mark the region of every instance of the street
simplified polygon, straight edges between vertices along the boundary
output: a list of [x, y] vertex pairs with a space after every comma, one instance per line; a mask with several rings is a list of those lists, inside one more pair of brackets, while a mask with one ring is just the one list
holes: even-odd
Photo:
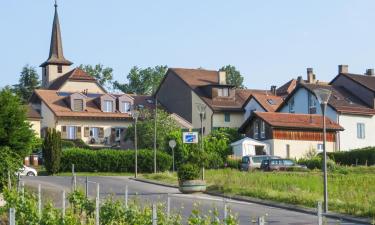
[[[100, 198], [104, 199], [110, 196], [123, 200], [124, 199], [125, 187], [127, 184], [130, 199], [138, 198], [142, 203], [147, 202], [151, 203], [162, 202], [166, 203], [168, 193], [171, 200], [171, 211], [176, 213], [181, 212], [184, 220], [189, 217], [194, 203], [198, 203], [203, 212], [205, 212], [216, 207], [219, 211], [222, 218], [223, 212], [224, 199], [204, 194], [197, 194], [191, 195], [181, 194], [178, 189], [149, 184], [132, 180], [127, 177], [89, 177], [89, 197], [94, 197], [96, 194], [96, 186], [94, 182], [100, 183]], [[234, 214], [237, 214], [241, 224], [253, 224], [259, 216], [265, 216], [267, 224], [284, 225], [288, 224], [293, 225], [300, 225], [317, 224], [317, 216], [288, 210], [266, 206], [258, 204], [243, 202], [226, 199], [228, 205]], [[44, 176], [38, 177], [26, 177], [22, 178], [26, 186], [35, 189], [40, 183], [42, 188], [42, 200], [48, 199], [53, 200], [57, 208], [61, 206], [61, 194], [62, 190], [71, 191], [72, 177]], [[329, 219], [326, 224], [341, 224], [345, 225], [356, 224], [345, 221], [338, 221], [333, 219]], [[84, 190], [85, 177], [77, 177], [77, 185]]]

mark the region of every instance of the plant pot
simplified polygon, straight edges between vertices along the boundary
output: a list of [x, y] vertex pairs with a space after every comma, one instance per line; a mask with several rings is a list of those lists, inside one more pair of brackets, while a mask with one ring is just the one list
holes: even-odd
[[193, 193], [202, 192], [206, 191], [206, 182], [203, 180], [188, 180], [184, 181], [180, 181], [179, 184], [179, 190], [183, 193], [190, 194], [188, 193]]

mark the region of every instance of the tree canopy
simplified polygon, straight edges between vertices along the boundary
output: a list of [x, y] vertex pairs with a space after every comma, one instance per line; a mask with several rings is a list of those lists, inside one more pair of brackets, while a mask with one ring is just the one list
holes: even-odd
[[167, 72], [168, 66], [162, 66], [148, 67], [144, 69], [134, 66], [130, 71], [128, 75], [127, 74], [128, 83], [122, 84], [117, 81], [114, 82], [114, 88], [119, 90], [125, 93], [132, 93], [140, 95], [150, 95], [154, 93]]
[[21, 99], [23, 103], [26, 103], [32, 94], [34, 90], [34, 89], [39, 88], [40, 84], [39, 76], [34, 67], [27, 65], [25, 65], [22, 69], [19, 80], [18, 84], [14, 85], [13, 86], [13, 92], [20, 96]]
[[82, 65], [82, 64], [78, 67], [83, 70], [91, 76], [97, 79], [98, 83], [106, 88], [111, 88], [113, 80], [113, 69], [109, 67], [105, 67], [101, 64], [98, 64], [94, 66], [90, 65]]
[[241, 73], [237, 70], [235, 66], [230, 65], [226, 65], [221, 68], [220, 71], [225, 71], [226, 73], [226, 78], [227, 84], [233, 85], [237, 88], [245, 88], [243, 84], [244, 79]]

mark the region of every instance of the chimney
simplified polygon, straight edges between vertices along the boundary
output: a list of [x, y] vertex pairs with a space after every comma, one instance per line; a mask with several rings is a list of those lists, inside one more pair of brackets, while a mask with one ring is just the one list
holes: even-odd
[[218, 76], [218, 81], [220, 85], [224, 85], [228, 84], [226, 82], [226, 72], [224, 71], [219, 71]]
[[273, 85], [272, 84], [270, 91], [271, 89], [271, 93], [276, 96], [276, 90], [277, 86]]
[[373, 75], [375, 74], [374, 69], [366, 69], [366, 71], [365, 75], [371, 76], [375, 76]]
[[307, 82], [310, 83], [316, 83], [316, 77], [314, 73], [313, 72], [313, 68], [307, 68]]
[[304, 79], [303, 81], [302, 76], [298, 76], [297, 79], [297, 83], [304, 83]]
[[344, 73], [348, 73], [348, 65], [338, 65], [338, 72], [339, 74]]

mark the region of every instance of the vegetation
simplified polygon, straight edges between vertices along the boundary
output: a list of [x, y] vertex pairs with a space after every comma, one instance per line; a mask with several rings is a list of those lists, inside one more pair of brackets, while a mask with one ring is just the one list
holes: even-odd
[[19, 155], [13, 151], [8, 147], [1, 146], [0, 149], [0, 192], [2, 191], [4, 186], [8, 185], [8, 171], [12, 182], [13, 184], [15, 180], [15, 173], [22, 165], [22, 159], [20, 159]]
[[114, 82], [114, 88], [119, 90], [125, 93], [132, 93], [140, 95], [150, 95], [154, 93], [167, 72], [168, 66], [162, 66], [148, 67], [144, 69], [134, 66], [130, 71], [127, 76], [127, 80], [129, 80], [129, 83], [122, 84], [117, 81]]
[[82, 64], [78, 67], [81, 69], [91, 76], [95, 78], [99, 83], [101, 85], [107, 88], [112, 86], [113, 74], [113, 69], [109, 67], [105, 67], [101, 64], [98, 64], [94, 66], [90, 65], [82, 65]]
[[[95, 225], [95, 202], [86, 198], [82, 191], [77, 191], [73, 192], [68, 195], [69, 206], [66, 211], [64, 218], [62, 215], [62, 210], [54, 207], [52, 203], [48, 203], [42, 208], [41, 217], [39, 217], [38, 212], [37, 200], [36, 196], [28, 192], [23, 195], [14, 190], [6, 190], [4, 196], [7, 203], [4, 208], [0, 208], [0, 215], [4, 222], [8, 223], [7, 213], [10, 208], [15, 208], [16, 214], [16, 224], [40, 224], [44, 225], [53, 224], [76, 225], [78, 224]], [[148, 204], [140, 204], [136, 199], [132, 201], [127, 206], [121, 201], [115, 200], [111, 197], [106, 199], [100, 207], [100, 224], [133, 225], [152, 225], [152, 207]], [[187, 221], [188, 224], [200, 224], [233, 225], [238, 224], [238, 219], [232, 213], [229, 208], [228, 215], [225, 221], [220, 219], [217, 208], [211, 211], [207, 214], [202, 213], [198, 205], [195, 205], [193, 210]], [[182, 216], [173, 212], [168, 216], [166, 212], [166, 206], [163, 204], [157, 204], [157, 214], [158, 224], [167, 225], [178, 225], [182, 224]]]
[[375, 165], [375, 147], [364, 147], [366, 148], [357, 149], [349, 151], [336, 152], [332, 152], [328, 153], [329, 157], [333, 160], [338, 164], [343, 165], [347, 165], [351, 166], [352, 165]]
[[181, 165], [178, 170], [177, 174], [179, 181], [194, 180], [199, 179], [200, 175], [200, 168], [195, 164], [190, 163], [186, 163], [186, 164]]
[[[317, 201], [323, 201], [323, 180], [321, 171], [299, 172], [243, 172], [231, 169], [225, 169], [221, 170], [206, 170], [205, 178], [208, 186], [208, 190], [223, 193], [230, 195], [239, 195], [271, 200], [310, 207], [316, 207]], [[334, 171], [329, 173], [328, 178], [329, 209], [336, 212], [359, 216], [371, 217], [375, 218], [375, 192], [373, 188], [375, 184], [375, 167], [337, 167]], [[177, 179], [176, 174], [166, 173], [143, 175], [145, 178], [159, 180], [159, 181], [177, 184]]]
[[244, 79], [241, 73], [235, 67], [235, 66], [230, 65], [226, 65], [221, 68], [220, 71], [225, 71], [226, 73], [226, 80], [227, 84], [233, 85], [238, 88], [245, 88], [243, 84]]
[[35, 68], [28, 65], [25, 65], [22, 69], [18, 84], [14, 85], [13, 84], [13, 89], [12, 91], [18, 95], [21, 99], [23, 103], [27, 103], [32, 94], [34, 90], [34, 89], [39, 88], [40, 84], [38, 73], [37, 73]]
[[[77, 148], [63, 150], [62, 155], [60, 171], [67, 172], [71, 170], [71, 165], [75, 164], [75, 171], [80, 172], [134, 172], [135, 166], [134, 164], [135, 160], [135, 150], [88, 150]], [[153, 151], [146, 149], [144, 150], [138, 150], [138, 172], [153, 172]], [[161, 151], [157, 151], [158, 162], [157, 167], [158, 171], [165, 171], [171, 168], [172, 164], [172, 158], [167, 154]]]
[[42, 149], [44, 160], [44, 165], [48, 174], [55, 174], [59, 172], [61, 159], [62, 152], [61, 147], [61, 133], [57, 131], [54, 129], [48, 128], [42, 147]]

